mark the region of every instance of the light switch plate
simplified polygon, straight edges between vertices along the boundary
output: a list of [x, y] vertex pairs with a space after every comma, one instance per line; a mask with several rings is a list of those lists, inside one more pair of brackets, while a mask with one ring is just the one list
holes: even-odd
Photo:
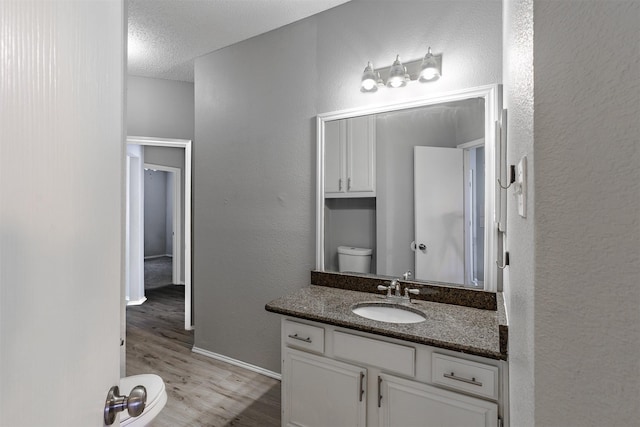
[[515, 193], [517, 198], [518, 212], [521, 217], [526, 218], [526, 214], [527, 186], [526, 182], [527, 178], [527, 167], [526, 156], [523, 156], [521, 160], [518, 163], [516, 167]]

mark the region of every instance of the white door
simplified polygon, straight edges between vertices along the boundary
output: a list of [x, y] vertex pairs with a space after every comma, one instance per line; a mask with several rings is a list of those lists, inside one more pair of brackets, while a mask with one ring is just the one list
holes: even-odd
[[496, 427], [498, 423], [497, 404], [468, 396], [381, 373], [379, 414], [380, 418], [380, 427], [409, 427], [413, 426], [434, 427]]
[[283, 377], [283, 426], [328, 427], [348, 426], [353, 427], [364, 427], [366, 420], [366, 399], [365, 390], [367, 382], [366, 369], [353, 365], [294, 350], [287, 349], [284, 354]]
[[31, 2], [4, 0], [0, 2], [0, 27], [3, 33], [0, 53], [0, 320], [0, 426], [102, 426], [104, 405], [109, 387], [118, 384], [123, 252], [123, 182], [124, 148], [123, 115], [126, 19], [123, 1], [83, 2]]
[[427, 147], [416, 146], [414, 150], [415, 242], [415, 278], [419, 280], [428, 280], [451, 283], [464, 284], [465, 249], [464, 240], [464, 227], [463, 150], [455, 148]]

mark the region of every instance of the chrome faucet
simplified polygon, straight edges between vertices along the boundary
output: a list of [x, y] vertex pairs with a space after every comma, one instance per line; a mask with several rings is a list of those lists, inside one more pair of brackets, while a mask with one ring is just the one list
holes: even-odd
[[390, 288], [395, 290], [395, 292], [394, 296], [396, 297], [400, 297], [401, 295], [401, 286], [398, 278], [391, 281]]
[[[419, 289], [410, 289], [407, 287], [405, 287], [404, 292], [404, 296], [402, 295], [401, 288], [400, 279], [393, 279], [388, 286], [378, 285], [377, 289], [380, 290], [387, 291], [386, 299], [405, 302], [404, 301], [410, 302], [410, 298], [409, 294], [419, 294]], [[412, 274], [410, 270], [401, 275], [404, 281], [408, 280]], [[394, 294], [391, 293], [395, 290]]]

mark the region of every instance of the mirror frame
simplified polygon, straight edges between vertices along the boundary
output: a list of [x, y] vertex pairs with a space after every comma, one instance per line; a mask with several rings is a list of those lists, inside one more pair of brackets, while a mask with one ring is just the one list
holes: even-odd
[[[324, 196], [325, 136], [325, 124], [330, 121], [415, 108], [475, 98], [483, 98], [485, 102], [485, 118], [484, 122], [485, 132], [485, 252], [484, 268], [485, 274], [484, 291], [497, 292], [498, 288], [498, 271], [496, 262], [498, 253], [498, 227], [496, 219], [496, 212], [500, 212], [497, 184], [497, 166], [496, 156], [497, 144], [496, 125], [500, 108], [500, 84], [489, 85], [466, 89], [404, 101], [343, 110], [319, 114], [316, 119], [317, 141], [316, 188], [316, 270], [324, 272], [325, 234]], [[461, 284], [451, 284], [457, 287]]]

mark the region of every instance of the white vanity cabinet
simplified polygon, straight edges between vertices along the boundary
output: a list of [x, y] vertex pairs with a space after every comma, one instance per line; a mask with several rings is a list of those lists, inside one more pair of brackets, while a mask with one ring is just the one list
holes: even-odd
[[288, 349], [284, 357], [283, 396], [283, 426], [303, 426], [307, 427], [340, 426], [366, 427], [366, 404], [365, 399], [366, 369], [358, 366], [336, 361], [328, 358]]
[[325, 168], [324, 172], [325, 192], [325, 197], [329, 198], [352, 197], [375, 197], [375, 117], [358, 117], [345, 120], [327, 122], [325, 126]]
[[329, 427], [367, 426], [372, 427], [448, 427], [497, 427], [505, 417], [507, 373], [506, 362], [451, 351], [314, 322], [284, 317], [282, 321], [282, 359], [283, 365], [282, 388], [282, 426]]
[[415, 426], [419, 419], [419, 425], [425, 427], [454, 426], [477, 427], [496, 427], [498, 423], [498, 404], [450, 391], [441, 389], [422, 383], [380, 373], [378, 377], [379, 385], [379, 426], [388, 427]]

